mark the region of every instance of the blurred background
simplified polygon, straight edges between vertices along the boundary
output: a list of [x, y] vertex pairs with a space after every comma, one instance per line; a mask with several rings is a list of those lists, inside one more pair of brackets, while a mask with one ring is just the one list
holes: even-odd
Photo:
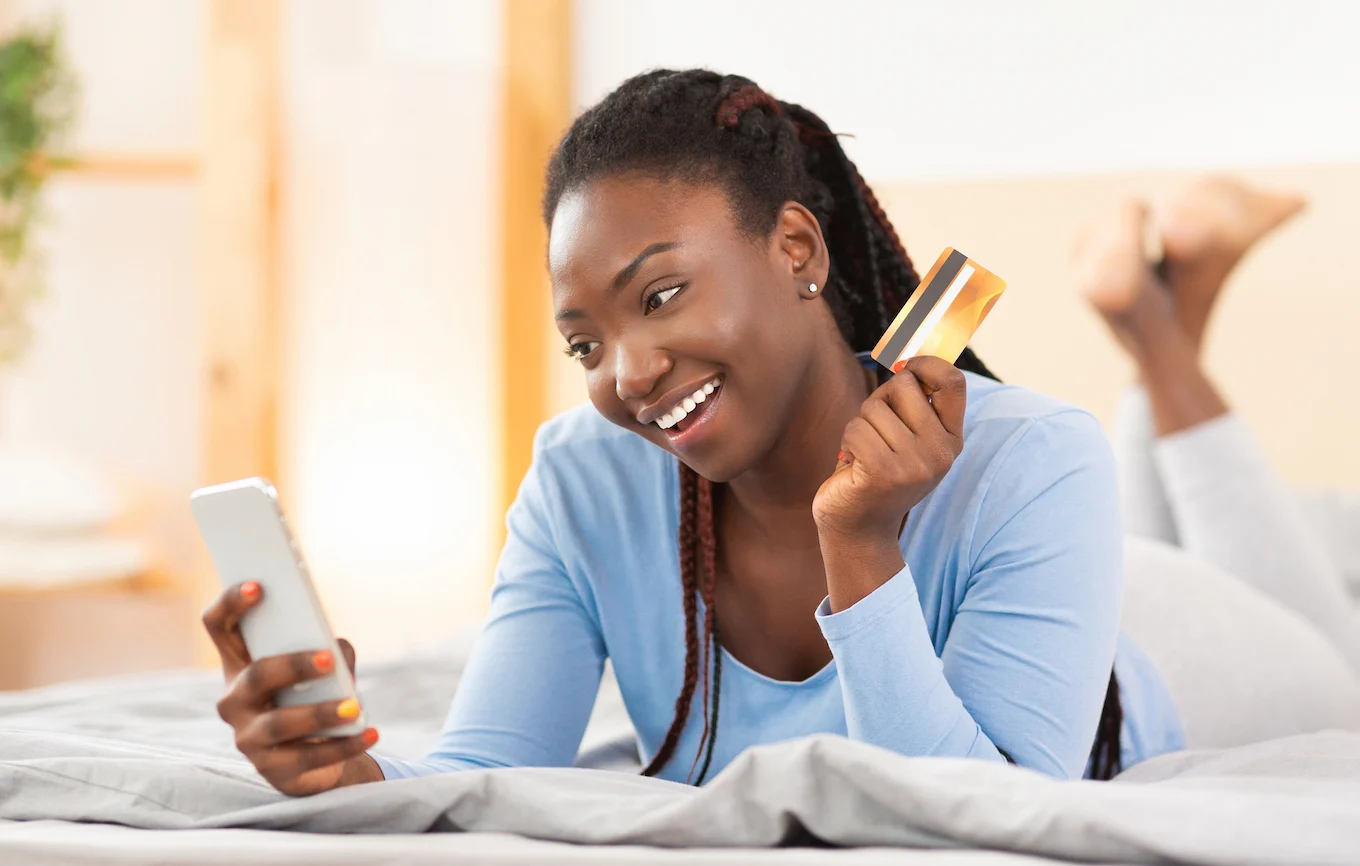
[[1009, 280], [1009, 291], [973, 344], [1002, 378], [1084, 405], [1108, 422], [1130, 370], [1071, 287], [1067, 253], [1082, 223], [1132, 193], [1156, 202], [1206, 170], [1307, 193], [1311, 206], [1242, 263], [1210, 334], [1209, 365], [1288, 481], [1360, 488], [1360, 417], [1351, 373], [1359, 361], [1360, 279], [1351, 258], [1360, 221], [1360, 4], [1333, 2], [975, 0], [971, 2], [551, 0], [0, 0], [0, 688], [213, 660], [196, 619], [218, 587], [186, 508], [193, 487], [259, 473], [275, 479], [334, 625], [367, 659], [428, 642], [483, 615], [506, 505], [526, 465], [534, 427], [585, 396], [550, 321], [538, 203], [542, 164], [571, 117], [631, 75], [655, 66], [707, 66], [752, 77], [780, 98], [805, 104], [850, 137], [845, 146], [882, 198], [921, 271], [952, 244]]

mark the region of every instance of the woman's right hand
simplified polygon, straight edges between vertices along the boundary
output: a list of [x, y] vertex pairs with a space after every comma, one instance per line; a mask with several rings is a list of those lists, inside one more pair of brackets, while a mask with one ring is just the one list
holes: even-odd
[[[262, 590], [258, 583], [248, 582], [226, 589], [202, 615], [203, 622], [220, 655], [228, 691], [218, 703], [219, 716], [234, 729], [236, 745], [270, 784], [283, 793], [295, 796], [313, 794], [350, 784], [383, 779], [379, 767], [365, 752], [377, 742], [377, 731], [370, 727], [357, 736], [317, 738], [318, 731], [349, 722], [360, 713], [355, 701], [335, 701], [279, 708], [274, 704], [275, 693], [289, 685], [330, 675], [336, 661], [329, 651], [295, 653], [252, 661], [238, 626], [244, 613], [261, 600]], [[352, 674], [354, 670], [354, 650], [347, 640], [338, 641]]]

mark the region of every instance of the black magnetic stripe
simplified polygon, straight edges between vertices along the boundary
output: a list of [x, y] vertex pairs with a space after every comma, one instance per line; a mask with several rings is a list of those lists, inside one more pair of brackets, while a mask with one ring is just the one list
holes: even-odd
[[891, 364], [901, 353], [929, 313], [939, 301], [964, 265], [967, 259], [965, 254], [955, 250], [950, 254], [920, 298], [915, 304], [904, 323], [896, 332], [881, 354], [884, 364]]

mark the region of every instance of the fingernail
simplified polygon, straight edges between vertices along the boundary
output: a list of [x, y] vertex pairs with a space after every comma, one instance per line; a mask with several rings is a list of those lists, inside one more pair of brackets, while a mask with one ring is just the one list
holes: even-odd
[[892, 368], [891, 368], [894, 373], [899, 373], [906, 368], [907, 364], [907, 360], [900, 360], [893, 364]]
[[845, 454], [844, 450], [842, 450], [838, 452], [838, 462], [844, 459]]
[[343, 719], [356, 719], [360, 713], [360, 706], [356, 699], [348, 698], [343, 701], [337, 706], [336, 711], [337, 715]]
[[371, 746], [377, 743], [379, 738], [378, 732], [373, 728], [368, 728], [361, 734], [366, 745]]
[[334, 665], [334, 660], [331, 652], [323, 650], [316, 653], [313, 657], [313, 664], [316, 669], [324, 673], [332, 670]]
[[255, 601], [258, 597], [260, 593], [260, 585], [254, 581], [250, 581], [241, 585], [240, 592], [243, 598], [248, 601]]

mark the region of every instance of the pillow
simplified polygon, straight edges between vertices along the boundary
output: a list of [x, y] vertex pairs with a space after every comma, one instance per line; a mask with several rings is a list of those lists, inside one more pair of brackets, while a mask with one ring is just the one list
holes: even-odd
[[1325, 729], [1360, 729], [1360, 678], [1321, 632], [1300, 615], [1232, 575], [1180, 549], [1158, 541], [1130, 536], [1126, 538], [1123, 629], [1157, 666], [1179, 710], [1189, 748], [1224, 748]]

